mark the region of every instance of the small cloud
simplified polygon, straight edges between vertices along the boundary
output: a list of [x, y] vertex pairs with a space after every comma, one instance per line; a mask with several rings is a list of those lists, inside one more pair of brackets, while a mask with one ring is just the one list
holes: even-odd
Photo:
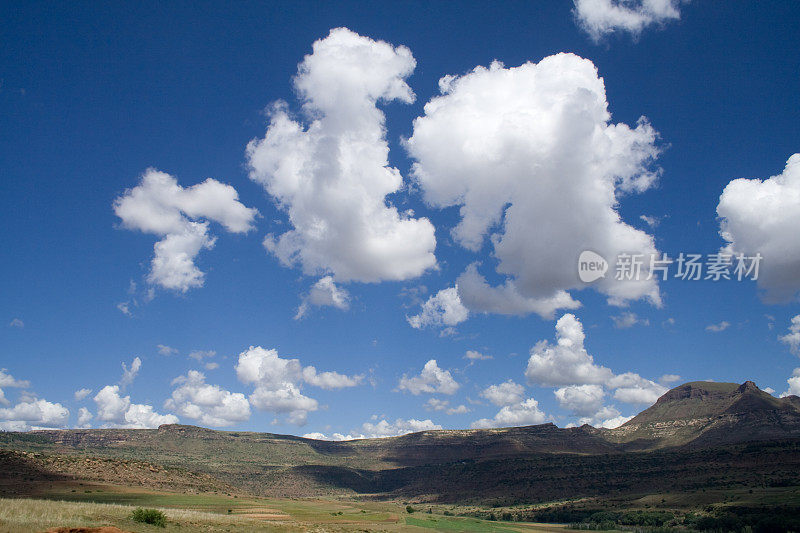
[[792, 376], [787, 380], [788, 386], [789, 384], [788, 390], [780, 395], [781, 398], [792, 395], [796, 396], [800, 396], [800, 368], [795, 368]]
[[706, 326], [705, 330], [709, 332], [716, 333], [721, 332], [729, 328], [731, 324], [726, 321], [722, 321], [717, 324], [713, 324]]
[[460, 386], [453, 378], [450, 372], [439, 367], [435, 359], [430, 359], [424, 366], [420, 374], [410, 377], [404, 374], [398, 384], [397, 390], [402, 391], [407, 391], [414, 395], [418, 395], [422, 393], [438, 393], [451, 395], [455, 393]]
[[791, 322], [787, 334], [779, 337], [779, 340], [787, 345], [793, 354], [800, 356], [800, 314], [791, 319]]
[[650, 228], [654, 228], [658, 226], [660, 223], [661, 219], [658, 217], [644, 215], [640, 215], [640, 220], [644, 221]]
[[450, 407], [449, 401], [436, 398], [431, 398], [424, 404], [424, 408], [429, 411], [442, 411], [449, 415], [464, 414], [471, 412], [471, 409], [462, 404], [455, 407]]
[[5, 368], [0, 368], [0, 388], [5, 387], [26, 388], [30, 386], [30, 382], [26, 380], [19, 380], [15, 378], [10, 374], [9, 374]]
[[662, 327], [667, 328], [675, 325], [676, 321], [673, 317], [669, 317], [669, 318], [663, 321], [662, 323]]
[[371, 438], [379, 438], [403, 435], [408, 433], [432, 430], [441, 430], [442, 426], [434, 423], [431, 419], [422, 420], [412, 419], [407, 420], [399, 418], [392, 424], [385, 419], [381, 419], [378, 423], [374, 424], [367, 422], [362, 425], [362, 429], [366, 437]]
[[449, 401], [436, 398], [430, 398], [423, 406], [426, 410], [431, 411], [443, 411], [449, 407]]
[[406, 317], [407, 322], [415, 329], [422, 329], [428, 327], [443, 328], [443, 333], [446, 331], [455, 333], [454, 327], [468, 319], [469, 311], [462, 304], [458, 292], [458, 287], [454, 286], [440, 291], [422, 304], [420, 312], [416, 315]]
[[315, 386], [328, 390], [333, 390], [342, 388], [355, 387], [361, 384], [366, 376], [362, 375], [356, 375], [350, 376], [333, 371], [318, 372], [314, 366], [307, 366], [302, 369], [302, 376], [304, 381], [309, 384]]
[[534, 398], [530, 398], [516, 404], [504, 406], [500, 410], [492, 419], [481, 419], [477, 420], [470, 425], [474, 429], [478, 429], [543, 424], [547, 418], [547, 415], [539, 409], [538, 403]]
[[472, 350], [468, 350], [462, 358], [472, 361], [483, 360], [489, 360], [493, 359], [493, 356], [483, 354], [477, 351]]
[[92, 390], [87, 388], [83, 388], [74, 392], [74, 399], [77, 401], [81, 401], [86, 398], [90, 393], [91, 395]]
[[132, 362], [129, 369], [126, 364], [122, 361], [123, 375], [119, 383], [120, 389], [123, 390], [132, 383], [139, 371], [142, 363], [140, 357], [135, 357]]
[[500, 384], [490, 386], [480, 392], [480, 396], [486, 399], [496, 406], [504, 406], [514, 404], [521, 402], [524, 397], [525, 390], [523, 386], [510, 379]]
[[649, 326], [649, 320], [639, 318], [634, 312], [624, 312], [619, 315], [613, 316], [611, 318], [614, 323], [614, 327], [618, 329], [627, 329], [632, 327], [635, 325]]
[[660, 377], [658, 381], [663, 384], [668, 384], [677, 382], [681, 380], [681, 376], [674, 374], [665, 374]]
[[423, 285], [411, 287], [405, 287], [401, 289], [399, 296], [404, 302], [401, 306], [406, 309], [423, 304], [425, 296], [427, 295], [428, 291], [427, 287]]
[[637, 38], [646, 27], [653, 26], [660, 26], [680, 18], [680, 6], [681, 0], [574, 0], [574, 8], [573, 12], [578, 26], [588, 34], [595, 42], [599, 42], [603, 37], [610, 34], [626, 32]]
[[94, 415], [85, 407], [81, 407], [78, 414], [77, 427], [80, 428], [90, 428], [91, 424], [90, 423]]
[[776, 391], [773, 388], [769, 387], [762, 389], [769, 394], [774, 395]]
[[188, 358], [194, 359], [199, 362], [201, 362], [205, 359], [212, 358], [216, 355], [216, 351], [210, 350], [194, 350], [188, 354]]
[[178, 353], [178, 350], [167, 345], [159, 344], [157, 346], [157, 350], [160, 355], [167, 356], [173, 355]]
[[452, 327], [444, 327], [439, 333], [439, 337], [442, 338], [455, 336], [458, 332], [456, 328]]
[[214, 370], [218, 368], [219, 368], [219, 364], [215, 362], [209, 362], [204, 365], [205, 369], [210, 370]]
[[131, 311], [130, 310], [130, 303], [128, 302], [121, 302], [116, 305], [117, 309], [125, 315], [131, 317], [132, 315]]
[[323, 307], [328, 306], [345, 311], [349, 309], [351, 295], [344, 289], [339, 287], [335, 284], [332, 276], [325, 276], [316, 282], [311, 288], [307, 294], [302, 297], [301, 303], [294, 318], [296, 320], [300, 320], [306, 316], [311, 307]]
[[17, 318], [15, 318], [9, 323], [9, 327], [20, 328], [24, 328], [24, 323], [21, 319]]

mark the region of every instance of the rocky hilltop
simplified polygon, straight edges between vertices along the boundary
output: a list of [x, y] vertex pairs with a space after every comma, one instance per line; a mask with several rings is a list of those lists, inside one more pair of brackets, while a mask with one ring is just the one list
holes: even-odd
[[691, 382], [677, 387], [667, 392], [653, 405], [619, 428], [608, 432], [608, 438], [614, 442], [623, 443], [644, 449], [650, 449], [684, 445], [703, 446], [719, 444], [800, 437], [800, 398], [793, 396], [778, 399], [761, 390], [750, 380], [742, 384], [707, 382]]

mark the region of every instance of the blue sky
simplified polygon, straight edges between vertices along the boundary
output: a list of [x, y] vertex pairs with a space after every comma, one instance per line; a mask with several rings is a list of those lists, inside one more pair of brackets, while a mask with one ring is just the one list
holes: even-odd
[[[0, 213], [2, 248], [0, 267], [0, 428], [149, 426], [170, 422], [295, 434], [386, 435], [419, 429], [539, 423], [613, 425], [648, 406], [666, 387], [689, 380], [753, 381], [777, 394], [800, 392], [800, 317], [800, 243], [792, 231], [800, 221], [800, 155], [800, 76], [799, 7], [793, 2], [652, 1], [646, 6], [602, 0], [570, 2], [434, 3], [313, 3], [4, 5], [0, 33]], [[624, 284], [613, 281], [614, 252], [714, 254], [727, 245], [731, 253], [764, 256], [759, 281], [646, 281]], [[612, 263], [612, 272], [594, 285], [577, 281], [577, 251], [598, 250]]]

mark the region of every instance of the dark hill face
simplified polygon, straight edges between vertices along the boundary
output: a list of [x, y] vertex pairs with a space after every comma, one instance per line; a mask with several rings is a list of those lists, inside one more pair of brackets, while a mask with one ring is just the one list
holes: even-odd
[[682, 385], [667, 392], [653, 405], [619, 428], [609, 432], [612, 440], [634, 447], [645, 448], [676, 446], [689, 444], [702, 445], [800, 437], [800, 399], [794, 396], [778, 399], [761, 390], [751, 380], [740, 385], [733, 383], [693, 382]]

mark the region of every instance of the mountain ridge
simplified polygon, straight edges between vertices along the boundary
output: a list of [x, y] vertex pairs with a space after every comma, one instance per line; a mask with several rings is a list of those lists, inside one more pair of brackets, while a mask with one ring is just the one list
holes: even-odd
[[98, 458], [151, 464], [210, 476], [245, 493], [268, 496], [297, 497], [371, 495], [451, 501], [460, 500], [484, 501], [489, 498], [540, 499], [568, 497], [571, 493], [588, 495], [601, 493], [604, 484], [593, 480], [601, 474], [620, 491], [650, 490], [657, 486], [658, 476], [669, 479], [677, 476], [686, 487], [711, 486], [733, 480], [742, 484], [759, 483], [753, 465], [766, 461], [782, 465], [769, 474], [768, 482], [782, 484], [793, 476], [791, 468], [800, 468], [800, 397], [774, 398], [753, 384], [690, 382], [671, 389], [654, 404], [617, 429], [599, 429], [587, 425], [562, 429], [552, 424], [490, 429], [430, 430], [394, 437], [340, 441], [324, 441], [289, 435], [239, 431], [219, 431], [190, 425], [172, 424], [153, 429], [105, 429], [49, 430], [0, 434], [0, 450], [56, 457], [40, 464], [68, 464], [57, 457]]

